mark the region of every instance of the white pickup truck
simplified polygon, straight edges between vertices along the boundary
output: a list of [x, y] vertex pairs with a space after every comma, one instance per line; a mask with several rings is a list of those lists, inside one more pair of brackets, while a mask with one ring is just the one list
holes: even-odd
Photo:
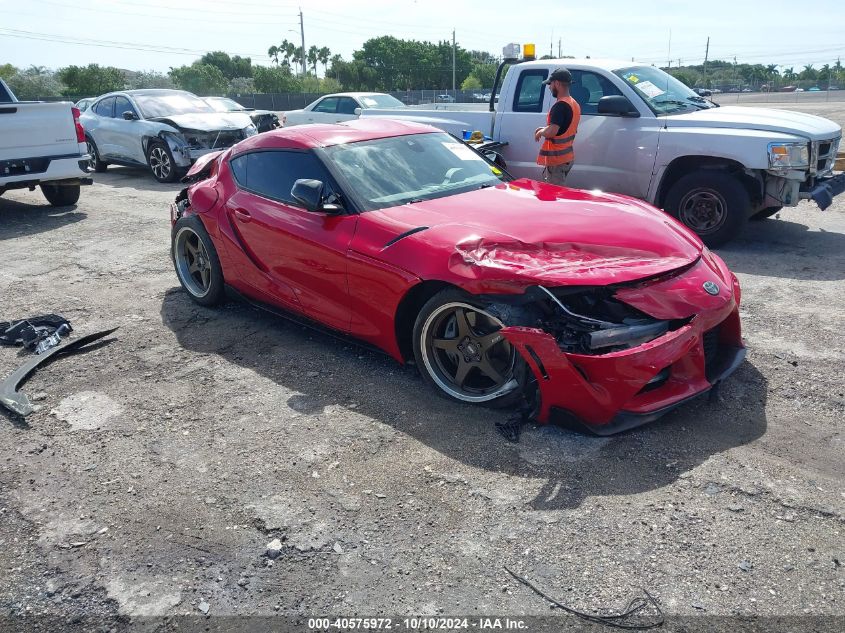
[[615, 192], [641, 198], [670, 213], [694, 231], [710, 246], [720, 245], [732, 238], [749, 218], [763, 219], [785, 206], [796, 206], [801, 199], [814, 199], [823, 210], [845, 189], [845, 175], [833, 176], [833, 167], [842, 133], [840, 126], [824, 118], [790, 111], [732, 106], [718, 107], [658, 68], [636, 63], [589, 59], [521, 61], [510, 66], [503, 81], [497, 105], [491, 96], [489, 111], [451, 110], [415, 110], [400, 114], [387, 110], [364, 110], [361, 116], [385, 116], [427, 123], [458, 136], [465, 130], [477, 130], [506, 145], [499, 150], [511, 174], [540, 180], [542, 170], [536, 163], [539, 144], [533, 138], [534, 129], [544, 126], [553, 97], [542, 83], [553, 69], [566, 66], [574, 76], [570, 94], [581, 104], [582, 116], [575, 143], [575, 164], [567, 179], [567, 186]]
[[81, 184], [91, 184], [92, 180], [88, 177], [89, 161], [83, 128], [79, 121], [79, 111], [70, 102], [48, 103], [18, 101], [6, 84], [0, 78], [0, 195], [8, 190], [25, 188], [32, 191], [38, 185], [49, 203], [54, 206], [73, 205], [79, 200]]

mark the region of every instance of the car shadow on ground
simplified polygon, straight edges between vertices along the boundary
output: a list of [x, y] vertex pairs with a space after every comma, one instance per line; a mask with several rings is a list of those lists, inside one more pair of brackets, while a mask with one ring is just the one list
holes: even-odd
[[845, 234], [827, 231], [810, 231], [807, 225], [782, 219], [771, 218], [762, 221], [750, 222], [738, 238], [716, 251], [734, 272], [763, 276], [802, 280], [834, 281], [845, 279], [845, 266], [832, 266], [830, 258], [840, 258], [845, 251]]
[[0, 198], [0, 241], [42, 233], [84, 220], [88, 215], [77, 210], [78, 205], [59, 207], [50, 206], [43, 198], [39, 191], [30, 192], [32, 199], [27, 198], [26, 202]]
[[667, 486], [712, 456], [757, 439], [766, 432], [765, 404], [767, 388], [766, 379], [747, 361], [722, 387], [719, 397], [708, 402], [707, 395], [684, 406], [655, 423], [611, 438], [587, 436], [553, 426], [526, 425], [519, 443], [509, 443], [495, 431], [494, 422], [507, 420], [509, 412], [457, 404], [438, 397], [424, 384], [413, 366], [402, 367], [389, 358], [237, 302], [214, 310], [195, 305], [179, 287], [166, 291], [161, 310], [162, 322], [174, 332], [181, 347], [203, 355], [217, 355], [235, 365], [249, 369], [287, 389], [298, 392], [287, 400], [288, 406], [302, 413], [314, 414], [331, 405], [354, 406], [355, 412], [384, 423], [454, 460], [488, 472], [538, 480], [541, 488], [528, 505], [539, 511], [577, 507], [587, 496], [634, 494]]
[[170, 192], [176, 193], [186, 186], [178, 181], [173, 183], [159, 183], [152, 175], [148, 167], [130, 167], [114, 165], [110, 165], [105, 172], [97, 173], [91, 173], [95, 183], [117, 188], [128, 188], [136, 190]]

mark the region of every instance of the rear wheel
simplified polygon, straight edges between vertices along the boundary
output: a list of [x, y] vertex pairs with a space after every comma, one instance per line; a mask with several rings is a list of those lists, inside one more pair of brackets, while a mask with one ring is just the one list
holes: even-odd
[[517, 352], [498, 331], [504, 326], [500, 320], [488, 312], [470, 295], [456, 289], [446, 289], [437, 294], [424, 305], [416, 319], [413, 344], [416, 362], [423, 379], [445, 397], [465, 403], [480, 403], [503, 406], [513, 403], [521, 393], [514, 375]]
[[81, 191], [80, 184], [72, 185], [41, 184], [40, 189], [50, 205], [59, 207], [64, 206], [68, 206], [76, 204], [79, 199]]
[[164, 143], [160, 141], [154, 141], [149, 144], [147, 154], [148, 164], [154, 177], [158, 182], [165, 183], [175, 182], [178, 177], [178, 172], [171, 152], [168, 146]]
[[101, 173], [106, 171], [108, 164], [100, 159], [98, 151], [94, 142], [91, 138], [86, 138], [87, 152], [90, 157], [89, 162], [91, 169], [98, 173]]
[[174, 226], [172, 241], [172, 256], [177, 276], [182, 286], [194, 301], [202, 305], [209, 306], [216, 305], [223, 301], [225, 294], [223, 273], [216, 250], [201, 221], [194, 216], [180, 218]]
[[775, 206], [766, 208], [752, 215], [750, 219], [753, 221], [758, 221], [763, 220], [772, 216], [779, 212], [783, 209], [783, 206]]
[[748, 218], [751, 204], [750, 195], [739, 180], [727, 173], [718, 171], [698, 171], [683, 176], [670, 188], [665, 201], [664, 209], [697, 234], [705, 244], [711, 247], [719, 246], [734, 238], [739, 232]]

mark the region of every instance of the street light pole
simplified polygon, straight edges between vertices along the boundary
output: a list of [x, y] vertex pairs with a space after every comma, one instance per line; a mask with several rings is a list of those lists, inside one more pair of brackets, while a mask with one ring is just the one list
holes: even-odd
[[304, 25], [303, 14], [300, 6], [299, 16], [300, 18], [300, 30], [301, 38], [302, 58], [301, 57], [302, 64], [302, 77], [304, 78], [306, 74], [306, 55], [304, 35]]

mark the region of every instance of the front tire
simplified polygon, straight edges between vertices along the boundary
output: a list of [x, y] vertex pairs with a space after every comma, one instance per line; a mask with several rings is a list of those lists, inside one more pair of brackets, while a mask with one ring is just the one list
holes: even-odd
[[76, 204], [80, 198], [81, 188], [80, 184], [74, 185], [63, 185], [41, 184], [40, 187], [42, 192], [49, 204], [56, 207], [69, 206]]
[[222, 302], [225, 295], [224, 278], [217, 252], [201, 220], [195, 216], [181, 217], [175, 224], [172, 235], [171, 253], [177, 276], [183, 288], [196, 303], [206, 306], [213, 306]]
[[176, 181], [178, 177], [178, 173], [176, 165], [171, 152], [167, 144], [160, 141], [153, 141], [148, 145], [147, 156], [148, 164], [155, 179], [161, 183], [171, 183]]
[[749, 216], [751, 205], [750, 195], [741, 182], [729, 174], [718, 171], [698, 171], [683, 176], [670, 188], [665, 201], [664, 209], [697, 234], [708, 247], [720, 246], [732, 239], [739, 233]]
[[501, 321], [484, 309], [474, 297], [457, 289], [449, 288], [438, 293], [425, 304], [418, 314], [413, 331], [413, 345], [415, 360], [423, 379], [441, 395], [457, 402], [505, 406], [514, 403], [521, 394], [514, 372], [518, 352], [497, 332], [504, 326]]

